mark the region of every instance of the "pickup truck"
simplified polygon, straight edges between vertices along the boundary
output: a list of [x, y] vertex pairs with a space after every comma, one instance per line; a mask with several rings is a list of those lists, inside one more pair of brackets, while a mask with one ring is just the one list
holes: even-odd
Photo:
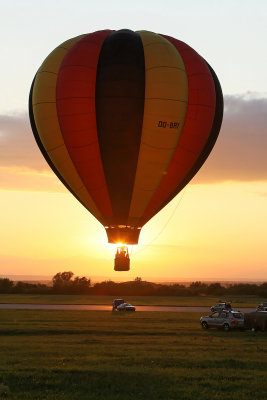
[[112, 310], [113, 311], [117, 310], [117, 307], [120, 305], [125, 303], [124, 299], [116, 299], [113, 301]]
[[250, 329], [253, 331], [259, 330], [263, 331], [267, 331], [267, 310], [265, 311], [256, 311], [248, 313], [245, 314], [245, 327], [246, 329]]

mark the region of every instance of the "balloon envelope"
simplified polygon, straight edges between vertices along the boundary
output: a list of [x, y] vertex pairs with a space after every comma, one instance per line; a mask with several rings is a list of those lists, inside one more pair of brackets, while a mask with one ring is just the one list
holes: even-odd
[[219, 133], [223, 114], [223, 99], [220, 84], [213, 70], [203, 58], [185, 43], [167, 36], [146, 31], [135, 32], [126, 29], [117, 31], [104, 30], [75, 37], [63, 43], [50, 53], [37, 72], [32, 84], [29, 100], [29, 111], [32, 129], [38, 145], [49, 165], [64, 184], [73, 194], [106, 228], [109, 242], [114, 243], [137, 244], [141, 227], [181, 191], [203, 164], [213, 147]]

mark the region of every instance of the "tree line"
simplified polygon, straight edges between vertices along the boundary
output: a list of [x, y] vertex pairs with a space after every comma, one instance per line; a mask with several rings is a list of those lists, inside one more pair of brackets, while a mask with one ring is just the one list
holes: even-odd
[[58, 272], [52, 279], [52, 285], [37, 283], [31, 283], [19, 281], [15, 282], [7, 278], [0, 279], [0, 294], [79, 294], [96, 295], [129, 296], [133, 295], [138, 296], [201, 296], [205, 295], [222, 296], [229, 298], [233, 295], [251, 295], [261, 297], [267, 297], [267, 282], [259, 284], [242, 283], [226, 284], [222, 284], [218, 282], [208, 284], [200, 281], [196, 281], [187, 286], [182, 284], [175, 283], [171, 284], [156, 283], [144, 281], [138, 276], [134, 281], [122, 282], [116, 282], [109, 280], [92, 284], [91, 279], [84, 277], [75, 276], [72, 271]]

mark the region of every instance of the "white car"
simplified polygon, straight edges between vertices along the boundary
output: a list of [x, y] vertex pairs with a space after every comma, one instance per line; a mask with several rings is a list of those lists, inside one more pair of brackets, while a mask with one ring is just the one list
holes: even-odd
[[132, 305], [128, 303], [125, 303], [118, 305], [117, 308], [118, 311], [135, 311], [135, 307]]
[[259, 304], [256, 311], [267, 311], [267, 302], [262, 302], [264, 303]]
[[211, 307], [210, 309], [212, 312], [226, 310], [231, 310], [231, 304], [228, 302], [221, 302], [223, 303], [219, 303]]

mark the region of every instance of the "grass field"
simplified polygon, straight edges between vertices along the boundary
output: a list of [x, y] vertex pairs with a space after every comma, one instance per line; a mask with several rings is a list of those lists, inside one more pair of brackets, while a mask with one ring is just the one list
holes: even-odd
[[164, 313], [158, 312], [126, 313], [70, 311], [0, 310], [0, 398], [19, 400], [160, 400], [262, 400], [266, 398], [267, 388], [267, 334], [262, 332], [238, 331], [224, 332], [216, 330], [203, 331], [200, 327], [198, 313]]
[[[0, 294], [0, 303], [22, 303], [45, 304], [112, 304], [114, 298], [121, 298], [121, 296], [98, 296], [76, 295], [42, 295]], [[220, 301], [226, 300], [223, 298], [203, 296], [195, 297], [180, 297], [140, 296], [127, 296], [126, 301], [136, 305], [162, 305], [185, 306], [210, 306]], [[267, 300], [265, 299], [256, 297], [244, 296], [231, 296], [231, 299], [226, 299], [232, 301], [233, 307], [255, 307], [260, 303]]]

